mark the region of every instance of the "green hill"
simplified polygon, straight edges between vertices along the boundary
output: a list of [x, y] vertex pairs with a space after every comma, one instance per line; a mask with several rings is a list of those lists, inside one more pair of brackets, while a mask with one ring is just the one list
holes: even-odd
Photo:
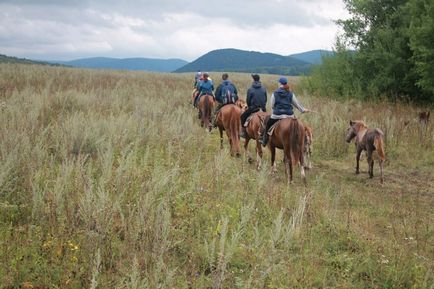
[[41, 61], [37, 61], [31, 60], [24, 58], [20, 58], [8, 56], [1, 54], [0, 55], [0, 63], [11, 63], [26, 64], [30, 64], [45, 65], [56, 66], [61, 65], [56, 63], [52, 63]]
[[224, 71], [257, 73], [270, 74], [300, 75], [309, 73], [312, 64], [305, 61], [294, 58], [290, 56], [286, 56], [270, 53], [264, 53], [252, 51], [246, 51], [235, 49], [220, 49], [211, 51], [200, 57], [194, 61], [176, 70], [175, 72], [191, 72], [200, 70], [203, 71]]

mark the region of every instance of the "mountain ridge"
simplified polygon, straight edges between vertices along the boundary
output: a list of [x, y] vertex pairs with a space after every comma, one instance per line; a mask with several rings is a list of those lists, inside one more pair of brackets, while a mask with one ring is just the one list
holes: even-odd
[[334, 52], [322, 50], [314, 50], [287, 56], [283, 56], [278, 54], [265, 52], [248, 51], [231, 48], [213, 50], [201, 56], [195, 60], [174, 71], [175, 72], [192, 72], [200, 70], [203, 71], [225, 71], [238, 72], [261, 73], [276, 74], [299, 75], [304, 75], [308, 74], [313, 66], [321, 63], [322, 59], [322, 55], [329, 55]]
[[273, 53], [241, 50], [233, 48], [225, 48], [210, 51], [190, 62], [177, 58], [162, 59], [156, 58], [144, 58], [140, 57], [124, 58], [96, 57], [83, 58], [67, 61], [44, 61], [31, 60], [24, 58], [11, 57], [0, 54], [0, 62], [7, 62], [50, 65], [62, 65], [81, 68], [102, 69], [131, 70], [161, 72], [173, 72], [178, 73], [182, 72], [209, 71], [215, 71], [240, 72], [270, 74], [299, 75], [308, 75], [313, 66], [321, 64], [323, 56], [331, 56], [335, 52], [324, 50], [313, 50], [289, 55], [285, 56]]
[[99, 57], [91, 57], [89, 58], [82, 58], [69, 61], [53, 61], [54, 63], [58, 63], [75, 67], [87, 68], [102, 69], [109, 69], [132, 70], [139, 70], [159, 72], [171, 72], [184, 65], [188, 63], [187, 61], [181, 59], [173, 58], [168, 59], [148, 58], [135, 57], [133, 58], [121, 58]]

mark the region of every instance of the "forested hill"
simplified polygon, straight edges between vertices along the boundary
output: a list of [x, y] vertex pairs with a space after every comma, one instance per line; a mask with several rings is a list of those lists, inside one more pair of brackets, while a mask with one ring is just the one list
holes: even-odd
[[24, 58], [20, 58], [8, 56], [1, 54], [0, 55], [0, 63], [11, 63], [26, 64], [30, 64], [47, 65], [56, 66], [60, 64], [56, 64], [42, 61], [37, 61], [31, 60]]
[[200, 70], [203, 71], [225, 71], [257, 73], [278, 74], [295, 75], [308, 74], [312, 65], [311, 61], [301, 60], [291, 56], [286, 56], [270, 53], [265, 53], [250, 51], [246, 51], [235, 49], [220, 49], [209, 52], [190, 63], [176, 70], [175, 72], [191, 72]]

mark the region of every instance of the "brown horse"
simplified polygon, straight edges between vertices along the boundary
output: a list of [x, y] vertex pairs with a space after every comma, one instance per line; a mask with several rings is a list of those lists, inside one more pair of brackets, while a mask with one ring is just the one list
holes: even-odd
[[271, 152], [271, 163], [273, 172], [276, 172], [276, 165], [275, 160], [276, 148], [283, 149], [284, 153], [285, 171], [288, 179], [288, 183], [292, 183], [293, 175], [293, 169], [296, 165], [300, 165], [301, 171], [301, 176], [305, 185], [306, 185], [306, 179], [304, 165], [304, 159], [303, 154], [305, 138], [305, 129], [303, 124], [298, 119], [292, 118], [286, 118], [279, 121], [275, 126], [273, 134], [270, 136], [268, 144]]
[[260, 136], [260, 132], [263, 126], [264, 121], [266, 117], [270, 115], [270, 114], [260, 110], [252, 114], [246, 128], [246, 135], [244, 145], [245, 152], [247, 155], [249, 163], [253, 161], [253, 160], [248, 149], [248, 145], [250, 140], [252, 139], [256, 141], [256, 166], [258, 170], [261, 165], [263, 153], [262, 148], [260, 141], [261, 137]]
[[216, 124], [219, 129], [220, 137], [220, 144], [223, 149], [223, 131], [227, 131], [226, 132], [229, 142], [231, 154], [232, 155], [240, 156], [240, 138], [241, 122], [240, 118], [241, 114], [241, 108], [235, 104], [227, 104], [222, 107], [218, 113], [216, 117]]
[[202, 95], [200, 98], [198, 106], [199, 112], [199, 117], [201, 120], [201, 126], [206, 128], [210, 133], [212, 129], [212, 127], [211, 118], [215, 103], [214, 97], [210, 95]]
[[366, 124], [362, 121], [350, 121], [350, 125], [347, 130], [346, 140], [349, 144], [354, 137], [355, 139], [356, 151], [356, 174], [360, 174], [359, 168], [359, 164], [361, 152], [364, 150], [367, 152], [368, 172], [370, 178], [373, 178], [373, 168], [374, 162], [372, 156], [373, 151], [377, 151], [379, 158], [379, 162], [381, 178], [381, 184], [384, 180], [383, 175], [383, 165], [385, 158], [384, 148], [383, 133], [379, 128], [374, 129], [368, 128]]

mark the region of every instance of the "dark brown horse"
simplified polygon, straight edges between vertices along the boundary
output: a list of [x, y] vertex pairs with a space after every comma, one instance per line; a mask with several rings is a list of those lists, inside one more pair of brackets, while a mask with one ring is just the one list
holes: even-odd
[[256, 112], [251, 115], [250, 119], [246, 128], [246, 135], [244, 145], [245, 152], [248, 158], [249, 163], [253, 161], [253, 160], [248, 149], [248, 145], [250, 140], [252, 139], [256, 141], [256, 166], [258, 170], [261, 166], [262, 156], [263, 156], [262, 147], [260, 141], [260, 132], [263, 126], [265, 118], [271, 114], [264, 112], [261, 110]]
[[241, 114], [241, 109], [238, 105], [234, 104], [227, 104], [222, 107], [218, 113], [216, 117], [216, 124], [219, 130], [220, 136], [220, 144], [223, 149], [223, 131], [227, 131], [226, 132], [229, 142], [231, 154], [232, 155], [240, 156], [240, 138], [241, 122], [240, 118]]
[[356, 151], [356, 174], [360, 174], [359, 168], [359, 164], [361, 152], [364, 150], [367, 152], [368, 172], [370, 178], [373, 178], [373, 168], [374, 162], [372, 156], [373, 151], [377, 151], [379, 158], [379, 162], [381, 178], [381, 184], [384, 180], [383, 175], [383, 165], [385, 158], [384, 148], [383, 133], [380, 129], [376, 128], [374, 129], [368, 128], [366, 124], [362, 121], [350, 121], [350, 125], [347, 130], [346, 140], [349, 144], [354, 137], [355, 139]]
[[276, 148], [283, 149], [284, 153], [285, 171], [288, 179], [288, 183], [292, 183], [293, 177], [293, 169], [296, 165], [300, 165], [301, 174], [304, 184], [306, 184], [306, 179], [304, 165], [304, 159], [303, 154], [305, 138], [305, 129], [300, 120], [293, 118], [286, 118], [279, 121], [275, 126], [273, 134], [270, 136], [268, 144], [271, 152], [271, 163], [273, 172], [276, 172], [276, 165], [275, 160]]
[[214, 108], [215, 102], [214, 97], [210, 95], [202, 95], [200, 98], [198, 106], [199, 112], [199, 117], [201, 120], [201, 126], [206, 128], [209, 132], [212, 130], [211, 116]]

